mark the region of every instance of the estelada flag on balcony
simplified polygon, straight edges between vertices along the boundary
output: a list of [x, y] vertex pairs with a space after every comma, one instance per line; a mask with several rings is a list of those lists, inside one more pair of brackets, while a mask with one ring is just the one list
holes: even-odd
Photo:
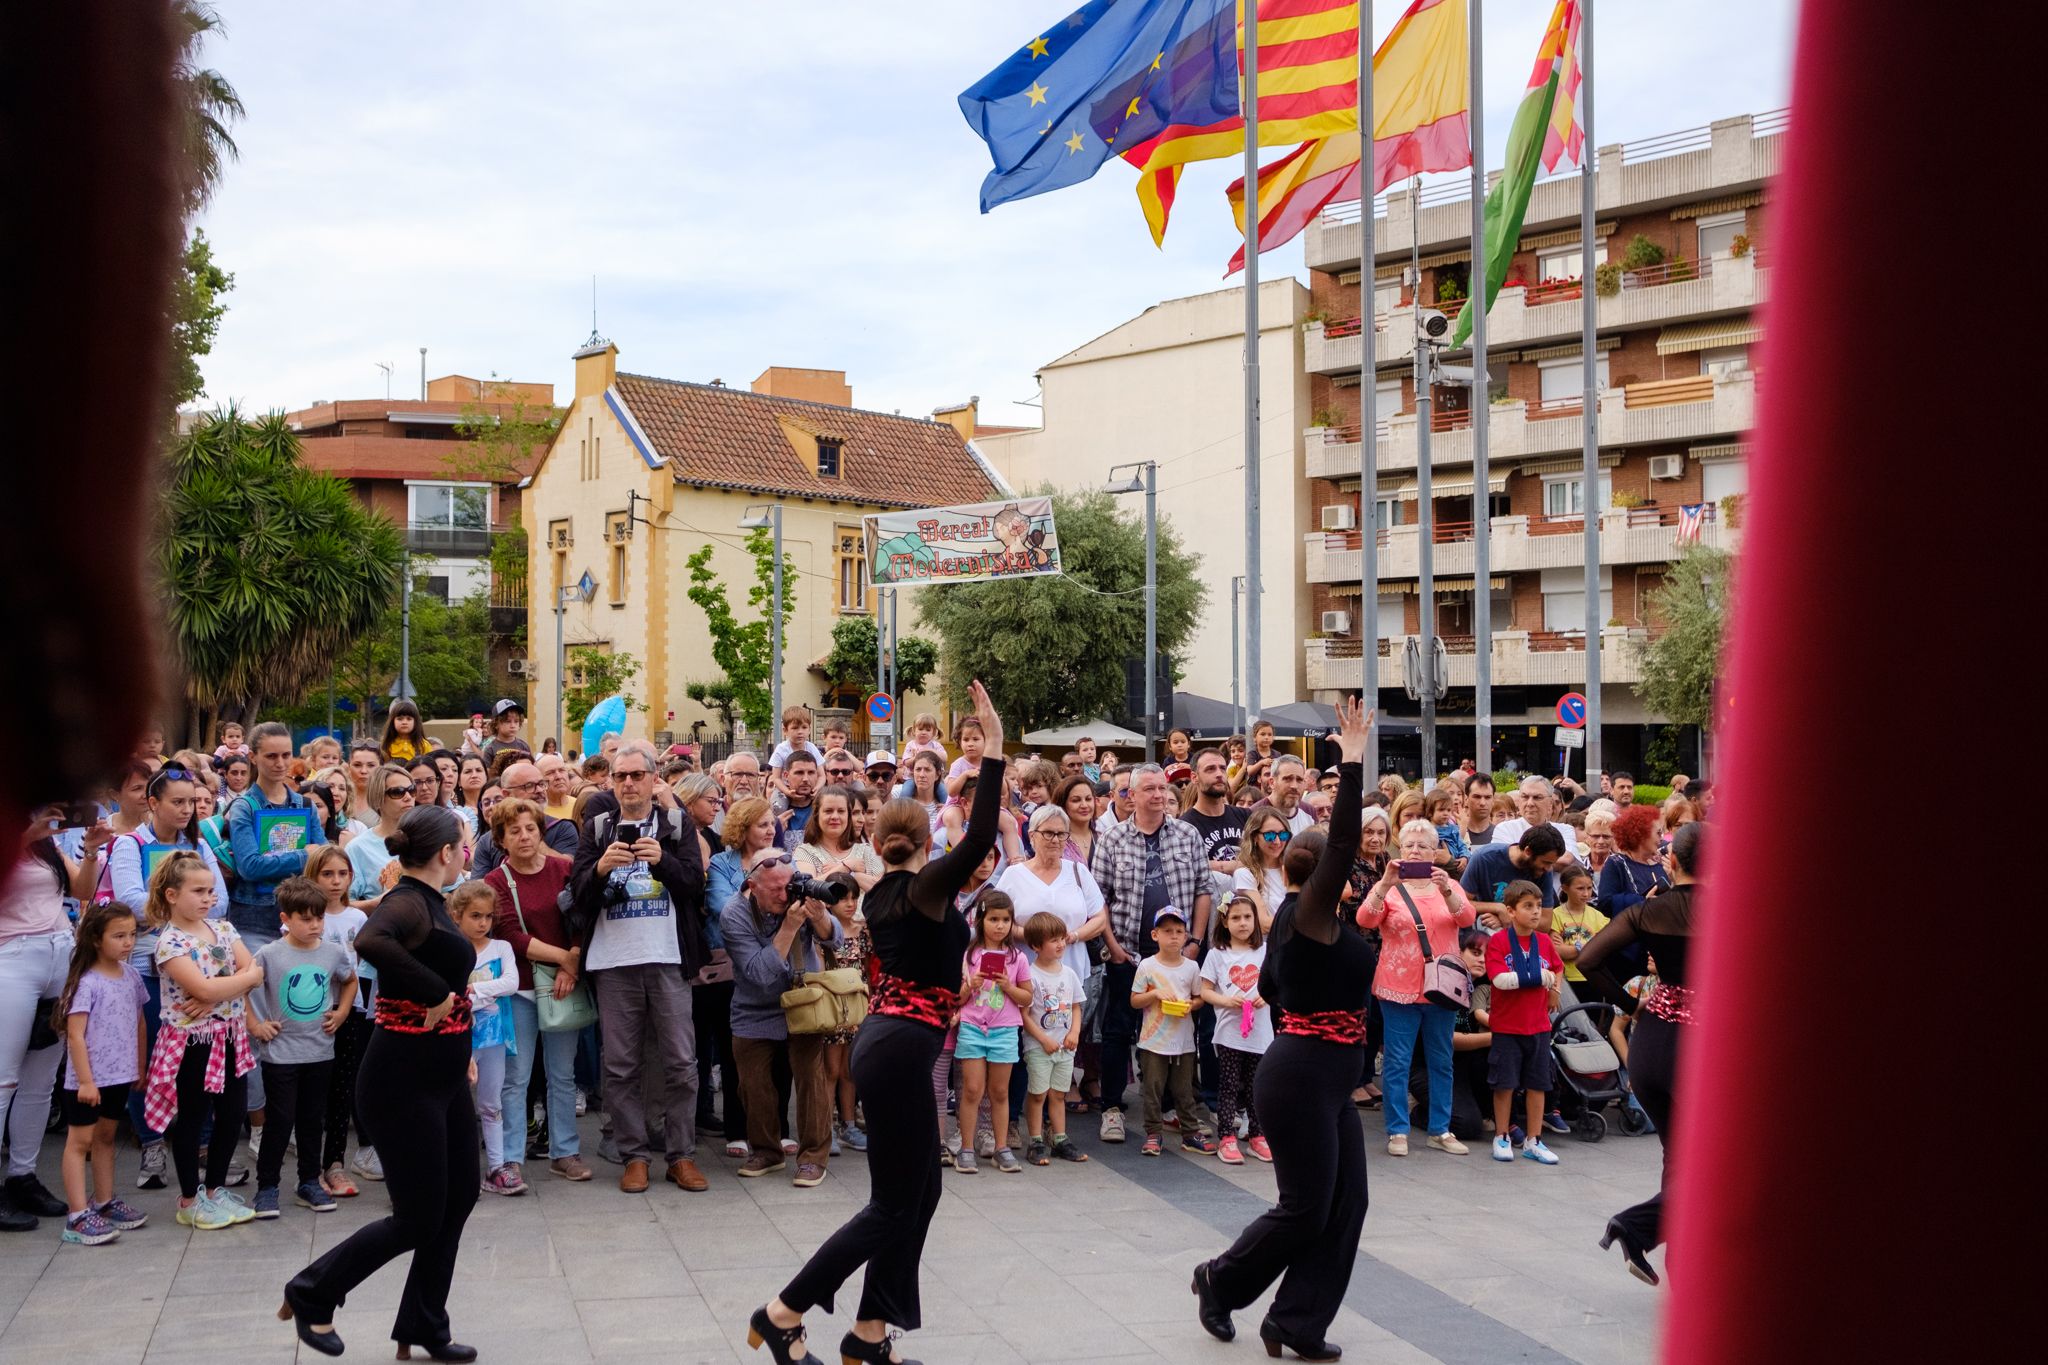
[[[1580, 77], [1578, 54], [1581, 18], [1577, 0], [1558, 0], [1543, 36], [1527, 92], [1512, 121], [1503, 173], [1487, 196], [1484, 208], [1484, 238], [1487, 267], [1481, 306], [1489, 310], [1504, 282], [1514, 246], [1518, 242], [1539, 164], [1554, 170], [1561, 160], [1583, 154], [1583, 132], [1575, 117]], [[1474, 315], [1469, 305], [1460, 313], [1449, 345], [1461, 346], [1470, 335]], [[1582, 268], [1590, 268], [1590, 249], [1582, 259]]]
[[1056, 20], [958, 98], [959, 107], [976, 134], [987, 143], [994, 166], [980, 188], [980, 210], [1085, 181], [1121, 149], [1151, 140], [1167, 128], [1206, 128], [1236, 117], [1238, 101], [1229, 0], [1088, 0], [1080, 8]]
[[880, 585], [952, 583], [1061, 573], [1060, 550], [1050, 497], [1030, 497], [997, 502], [870, 514], [862, 519], [871, 582]]
[[[1257, 7], [1259, 144], [1280, 147], [1357, 127], [1358, 6], [1355, 0], [1260, 0]], [[1120, 154], [1140, 171], [1137, 193], [1156, 245], [1162, 244], [1181, 172], [1186, 163], [1239, 155], [1243, 149], [1243, 126], [1234, 109], [1232, 118], [1203, 127], [1173, 126]], [[1232, 72], [1240, 96], [1243, 2], [1237, 0], [1238, 63]]]
[[1681, 546], [1699, 541], [1706, 511], [1707, 503], [1681, 505], [1678, 516], [1675, 543]]
[[[1466, 9], [1454, 0], [1414, 0], [1374, 54], [1374, 194], [1400, 179], [1427, 171], [1452, 171], [1470, 166]], [[1328, 204], [1361, 199], [1361, 138], [1356, 127], [1307, 143], [1259, 171], [1259, 247], [1263, 253], [1294, 239]], [[1242, 176], [1227, 191], [1235, 220], [1242, 222], [1244, 183]], [[1240, 245], [1225, 274], [1243, 269], [1244, 253]]]

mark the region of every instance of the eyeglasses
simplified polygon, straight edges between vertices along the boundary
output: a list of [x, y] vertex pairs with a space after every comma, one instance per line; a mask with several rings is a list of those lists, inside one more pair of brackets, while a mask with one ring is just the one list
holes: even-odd
[[511, 790], [516, 791], [535, 791], [544, 790], [546, 781], [539, 779], [530, 782], [512, 785]]
[[413, 795], [415, 790], [413, 786], [387, 786], [384, 790], [385, 798], [396, 797], [409, 797]]
[[1291, 831], [1283, 830], [1267, 830], [1261, 832], [1261, 838], [1268, 843], [1283, 843], [1291, 840]]
[[648, 778], [652, 776], [651, 770], [621, 770], [613, 769], [612, 776], [615, 781], [636, 781]]

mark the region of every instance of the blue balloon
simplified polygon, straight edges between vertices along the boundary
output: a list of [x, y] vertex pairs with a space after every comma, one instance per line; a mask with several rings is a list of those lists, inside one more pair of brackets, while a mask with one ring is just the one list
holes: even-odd
[[626, 717], [626, 704], [623, 696], [616, 695], [598, 702], [589, 713], [581, 731], [581, 752], [586, 755], [597, 752], [605, 735], [623, 733]]

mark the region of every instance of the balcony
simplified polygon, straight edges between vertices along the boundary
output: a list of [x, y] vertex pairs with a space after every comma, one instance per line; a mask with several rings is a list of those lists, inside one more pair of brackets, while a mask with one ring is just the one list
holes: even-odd
[[507, 635], [514, 634], [526, 626], [528, 617], [527, 579], [524, 574], [495, 576], [492, 582], [489, 594], [491, 629], [494, 634]]
[[[1511, 516], [1492, 519], [1489, 540], [1489, 573], [1507, 573], [1574, 567], [1584, 564], [1583, 519], [1575, 516]], [[1611, 509], [1599, 514], [1599, 563], [1616, 566], [1667, 562], [1676, 556], [1680, 507], [1675, 503]], [[1309, 532], [1304, 538], [1305, 577], [1309, 582], [1356, 583], [1362, 580], [1361, 538], [1358, 532]], [[1474, 572], [1474, 524], [1439, 520], [1432, 528], [1433, 574], [1470, 577]], [[1380, 580], [1414, 579], [1419, 575], [1420, 525], [1412, 524], [1379, 530], [1377, 566]], [[1704, 509], [1699, 535], [1700, 544], [1733, 551], [1739, 548], [1740, 531], [1722, 520], [1719, 508], [1709, 503]]]
[[[1780, 171], [1788, 112], [1781, 109], [1719, 120], [1709, 126], [1656, 135], [1598, 149], [1595, 194], [1597, 215], [1655, 208], [1754, 188]], [[1418, 200], [1408, 188], [1388, 193], [1375, 201], [1375, 254], [1384, 262], [1405, 256], [1418, 239], [1424, 254], [1461, 247], [1470, 240], [1469, 174], [1424, 185]], [[1357, 269], [1361, 255], [1360, 202], [1333, 205], [1305, 232], [1305, 259], [1310, 270], [1333, 272]], [[1578, 221], [1581, 181], [1575, 170], [1540, 181], [1533, 189], [1525, 220], [1525, 231], [1540, 231]]]
[[[1516, 631], [1495, 631], [1491, 641], [1493, 687], [1583, 685], [1586, 681], [1584, 636], [1580, 632]], [[1312, 695], [1345, 689], [1355, 690], [1360, 684], [1363, 641], [1355, 638], [1313, 638], [1305, 641], [1306, 685]], [[1641, 653], [1651, 634], [1641, 627], [1608, 627], [1601, 632], [1602, 684], [1641, 682], [1643, 675]], [[1445, 637], [1449, 687], [1471, 689], [1475, 679], [1475, 640], [1465, 637]], [[1408, 635], [1377, 641], [1381, 686], [1400, 686]]]
[[[1597, 329], [1602, 335], [1753, 311], [1766, 300], [1770, 274], [1754, 251], [1738, 256], [1724, 254], [1698, 261], [1672, 260], [1655, 267], [1623, 273], [1619, 293], [1596, 300]], [[1576, 339], [1582, 335], [1582, 285], [1576, 280], [1506, 285], [1486, 317], [1489, 351]], [[1304, 329], [1304, 365], [1311, 374], [1348, 376], [1360, 368], [1360, 319], [1353, 317], [1306, 325]], [[1412, 358], [1416, 311], [1412, 303], [1391, 309], [1375, 319], [1375, 367], [1405, 362]], [[1429, 306], [1454, 318], [1464, 301]]]
[[412, 522], [407, 525], [405, 536], [408, 552], [442, 558], [475, 559], [488, 555], [494, 533], [490, 528], [456, 526], [445, 523]]
[[[1704, 375], [1635, 384], [1604, 392], [1599, 401], [1599, 443], [1602, 448], [1698, 440], [1748, 431], [1755, 423], [1755, 372], [1739, 371], [1718, 378]], [[1494, 404], [1489, 411], [1489, 463], [1580, 451], [1584, 442], [1581, 404], [1576, 398], [1560, 402], [1521, 401]], [[1311, 478], [1350, 479], [1360, 474], [1357, 427], [1309, 428], [1304, 434], [1306, 471]], [[1431, 423], [1431, 469], [1470, 466], [1473, 447], [1470, 411], [1434, 408]], [[1378, 469], [1385, 474], [1417, 468], [1416, 413], [1388, 417], [1378, 425]]]

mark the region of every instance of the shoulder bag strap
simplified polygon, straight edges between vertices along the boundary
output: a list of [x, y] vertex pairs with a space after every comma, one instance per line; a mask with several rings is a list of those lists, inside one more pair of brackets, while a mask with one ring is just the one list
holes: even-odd
[[1418, 908], [1403, 884], [1396, 882], [1395, 887], [1414, 919], [1423, 956], [1426, 960], [1433, 959], [1435, 955], [1429, 942], [1423, 920]]
[[517, 886], [517, 877], [509, 862], [501, 864], [506, 873], [506, 881], [515, 909], [515, 916], [519, 923], [522, 932], [532, 937], [523, 919], [523, 911]]

